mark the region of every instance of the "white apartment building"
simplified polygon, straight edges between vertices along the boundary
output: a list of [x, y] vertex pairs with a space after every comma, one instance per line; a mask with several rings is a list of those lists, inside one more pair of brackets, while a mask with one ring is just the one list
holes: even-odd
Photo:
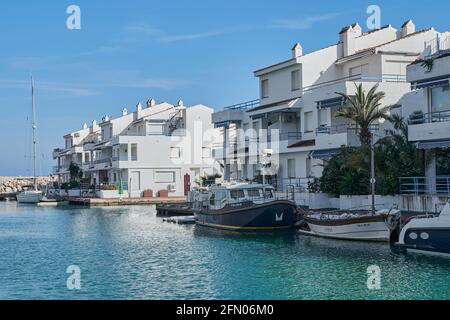
[[[413, 21], [406, 21], [399, 30], [390, 25], [365, 33], [357, 23], [341, 29], [337, 43], [310, 53], [304, 53], [300, 44], [296, 44], [292, 49], [292, 58], [266, 67], [253, 72], [260, 82], [260, 99], [253, 101], [235, 105], [213, 115], [213, 121], [225, 137], [223, 146], [215, 145], [217, 160], [226, 163], [225, 179], [253, 179], [263, 174], [274, 175], [268, 180], [282, 185], [286, 183], [302, 185], [311, 177], [321, 177], [324, 162], [340, 151], [341, 146], [360, 144], [353, 125], [344, 119], [335, 117], [335, 112], [346, 104], [336, 92], [354, 95], [356, 85], [362, 84], [366, 90], [379, 83], [379, 89], [387, 94], [382, 104], [397, 107], [397, 113], [400, 109], [402, 97], [412, 89], [406, 78], [407, 66], [419, 58], [426, 48], [426, 44], [437, 37], [438, 32], [431, 28], [417, 31]], [[270, 158], [271, 174], [261, 164], [262, 153], [265, 149], [275, 153]], [[388, 123], [380, 124], [379, 133], [382, 134]], [[255, 152], [251, 151], [253, 145], [260, 145]], [[242, 132], [248, 132], [249, 128], [252, 133], [242, 136]]]
[[[405, 96], [403, 104], [403, 115], [408, 121], [408, 138], [411, 143], [415, 143], [424, 155], [424, 177], [405, 177], [401, 179], [401, 193], [408, 195], [435, 195], [450, 197], [450, 32], [446, 32], [431, 40], [427, 46], [428, 50], [424, 51], [424, 58], [412, 64], [407, 67], [407, 80], [411, 83], [412, 92]], [[424, 60], [434, 61], [430, 68], [423, 64]]]
[[84, 125], [82, 130], [65, 136], [65, 149], [55, 149], [53, 156], [59, 162], [54, 171], [60, 182], [68, 182], [70, 178], [69, 167], [72, 161], [81, 167], [85, 178], [90, 178], [91, 184], [98, 187], [108, 185], [117, 185], [120, 181], [131, 197], [142, 197], [144, 190], [152, 190], [155, 195], [162, 190], [168, 190], [170, 196], [184, 196], [199, 181], [202, 176], [220, 173], [220, 166], [212, 156], [212, 146], [218, 134], [211, 122], [212, 109], [203, 105], [184, 107], [182, 100], [175, 106], [168, 103], [156, 104], [155, 100], [149, 100], [144, 108], [139, 102], [134, 113], [124, 108], [120, 117], [112, 118], [105, 116], [100, 123], [93, 122], [91, 127]]

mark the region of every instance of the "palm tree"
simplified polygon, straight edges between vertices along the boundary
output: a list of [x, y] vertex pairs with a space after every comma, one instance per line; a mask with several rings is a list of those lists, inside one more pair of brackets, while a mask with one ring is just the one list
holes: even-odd
[[363, 88], [362, 84], [357, 85], [355, 82], [356, 89], [356, 93], [354, 96], [336, 92], [336, 94], [340, 95], [348, 102], [346, 106], [337, 111], [336, 116], [348, 119], [354, 122], [359, 130], [359, 138], [362, 146], [369, 146], [371, 142], [372, 136], [370, 129], [371, 125], [381, 119], [389, 119], [387, 112], [391, 107], [387, 107], [380, 109], [381, 104], [381, 100], [385, 97], [385, 93], [381, 91], [377, 92], [378, 88], [378, 84], [372, 87], [367, 93]]
[[[397, 114], [393, 114], [393, 115], [389, 117], [388, 121], [392, 123], [395, 130], [401, 132], [402, 136], [406, 138], [406, 141], [408, 141], [408, 126], [406, 122], [403, 117]], [[389, 129], [388, 133], [393, 136], [393, 135], [397, 134], [397, 132], [390, 130]]]

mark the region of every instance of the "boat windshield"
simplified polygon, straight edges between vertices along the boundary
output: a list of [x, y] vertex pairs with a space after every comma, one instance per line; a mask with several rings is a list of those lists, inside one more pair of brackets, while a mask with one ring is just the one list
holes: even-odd
[[245, 197], [245, 195], [244, 190], [239, 189], [237, 190], [231, 190], [230, 193], [230, 198], [234, 200], [238, 200], [246, 198]]

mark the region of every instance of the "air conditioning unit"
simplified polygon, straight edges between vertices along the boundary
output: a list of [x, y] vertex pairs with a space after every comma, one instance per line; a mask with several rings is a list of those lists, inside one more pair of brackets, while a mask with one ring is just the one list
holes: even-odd
[[170, 185], [168, 185], [167, 190], [170, 192], [176, 192], [176, 186], [172, 184]]

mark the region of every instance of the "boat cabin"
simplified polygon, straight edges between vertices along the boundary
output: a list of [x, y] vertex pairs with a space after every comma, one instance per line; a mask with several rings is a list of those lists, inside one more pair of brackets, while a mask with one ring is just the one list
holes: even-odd
[[229, 183], [231, 184], [216, 185], [210, 187], [207, 193], [204, 193], [197, 197], [196, 202], [201, 202], [197, 208], [200, 206], [205, 209], [212, 210], [219, 210], [228, 205], [247, 203], [253, 203], [257, 204], [269, 202], [276, 200], [276, 195], [274, 187], [267, 185], [244, 183]]

